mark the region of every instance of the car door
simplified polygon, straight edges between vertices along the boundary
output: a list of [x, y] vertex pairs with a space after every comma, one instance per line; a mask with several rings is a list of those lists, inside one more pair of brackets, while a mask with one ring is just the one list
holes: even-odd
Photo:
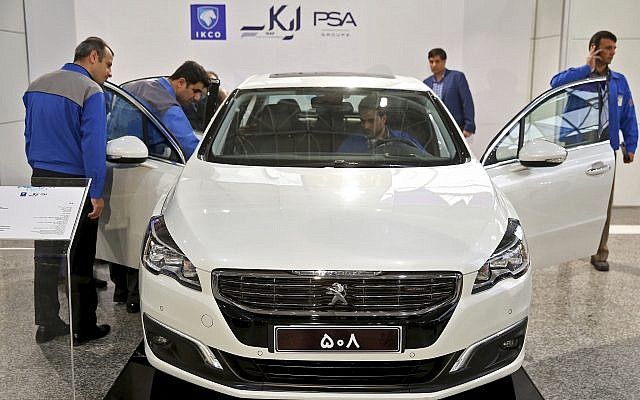
[[104, 89], [107, 102], [107, 131], [108, 141], [124, 136], [135, 136], [142, 140], [147, 147], [149, 156], [144, 162], [137, 164], [107, 162], [107, 174], [104, 195], [105, 207], [99, 223], [96, 258], [137, 268], [139, 260], [142, 243], [151, 214], [157, 202], [175, 183], [185, 164], [185, 160], [182, 150], [177, 142], [167, 130], [144, 106], [122, 88], [107, 82]]
[[[496, 186], [500, 188], [515, 207], [527, 236], [533, 265], [538, 266], [554, 265], [566, 261], [588, 256], [596, 252], [606, 218], [607, 208], [612, 186], [615, 166], [614, 153], [610, 146], [607, 133], [602, 131], [601, 115], [607, 115], [607, 111], [602, 112], [604, 77], [576, 82], [551, 90], [538, 97], [509, 122], [491, 143], [480, 160]], [[524, 167], [517, 158], [524, 144], [535, 139], [544, 139], [564, 147], [567, 152], [567, 159], [559, 165], [552, 167]]]

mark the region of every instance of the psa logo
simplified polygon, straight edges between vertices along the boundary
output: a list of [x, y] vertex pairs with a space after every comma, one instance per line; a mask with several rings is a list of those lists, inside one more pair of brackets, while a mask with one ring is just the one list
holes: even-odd
[[325, 38], [349, 38], [351, 35], [353, 30], [357, 29], [357, 23], [352, 13], [348, 11], [347, 12], [333, 11], [315, 11], [313, 14], [313, 26], [320, 29], [320, 35]]
[[321, 24], [325, 24], [331, 27], [342, 27], [346, 25], [351, 25], [355, 28], [357, 26], [356, 22], [351, 12], [347, 12], [343, 16], [342, 13], [335, 11], [314, 11], [314, 26], [317, 26]]
[[199, 4], [190, 6], [191, 14], [191, 40], [226, 40], [226, 18], [225, 5], [206, 5]]
[[294, 32], [300, 31], [301, 21], [301, 8], [299, 5], [293, 14], [285, 12], [287, 5], [282, 5], [276, 11], [275, 6], [270, 7], [269, 12], [269, 28], [265, 31], [266, 25], [248, 25], [242, 26], [241, 30], [242, 32], [241, 37], [264, 37], [276, 38], [284, 40], [291, 40], [294, 36]]

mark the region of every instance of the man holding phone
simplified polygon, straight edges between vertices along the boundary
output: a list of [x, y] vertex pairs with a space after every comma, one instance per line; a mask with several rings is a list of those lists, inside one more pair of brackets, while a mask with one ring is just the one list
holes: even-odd
[[[568, 69], [555, 75], [551, 81], [551, 87], [557, 87], [575, 81], [592, 77], [607, 76], [605, 89], [602, 94], [604, 98], [601, 122], [603, 133], [608, 132], [610, 143], [614, 151], [620, 148], [623, 154], [624, 164], [633, 162], [638, 140], [638, 132], [634, 104], [628, 82], [623, 74], [612, 71], [608, 66], [612, 61], [616, 51], [617, 36], [608, 31], [599, 31], [592, 36], [589, 42], [589, 52], [585, 65]], [[607, 261], [609, 251], [607, 245], [613, 195], [613, 185], [612, 185], [608, 208], [606, 221], [597, 253], [591, 257], [591, 263], [597, 271], [609, 271], [609, 265]], [[622, 131], [624, 142], [620, 143], [618, 131]]]

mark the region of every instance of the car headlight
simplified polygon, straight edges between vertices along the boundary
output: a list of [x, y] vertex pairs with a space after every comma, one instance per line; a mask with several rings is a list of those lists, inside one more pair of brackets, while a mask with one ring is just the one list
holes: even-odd
[[494, 253], [484, 264], [478, 272], [472, 291], [472, 293], [480, 292], [494, 286], [499, 280], [510, 277], [517, 278], [524, 275], [530, 265], [527, 246], [524, 237], [523, 230], [518, 220], [510, 218], [508, 224], [505, 234]]
[[171, 237], [164, 220], [164, 216], [153, 216], [150, 221], [148, 230], [146, 235], [144, 249], [142, 255], [142, 262], [146, 269], [155, 274], [163, 274], [173, 278], [183, 285], [201, 291], [201, 287], [195, 266], [191, 262], [182, 252]]

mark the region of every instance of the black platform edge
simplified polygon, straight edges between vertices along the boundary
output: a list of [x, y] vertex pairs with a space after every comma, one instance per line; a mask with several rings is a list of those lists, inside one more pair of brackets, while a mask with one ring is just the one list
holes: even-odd
[[[163, 399], [171, 397], [194, 399], [213, 399], [228, 400], [237, 399], [186, 382], [157, 370], [150, 365], [145, 355], [144, 342], [141, 342], [134, 352], [105, 397], [104, 400], [140, 400]], [[544, 400], [542, 396], [525, 370], [521, 368], [511, 375], [478, 388], [450, 397], [451, 400], [466, 400], [482, 398], [498, 398], [502, 400]]]

